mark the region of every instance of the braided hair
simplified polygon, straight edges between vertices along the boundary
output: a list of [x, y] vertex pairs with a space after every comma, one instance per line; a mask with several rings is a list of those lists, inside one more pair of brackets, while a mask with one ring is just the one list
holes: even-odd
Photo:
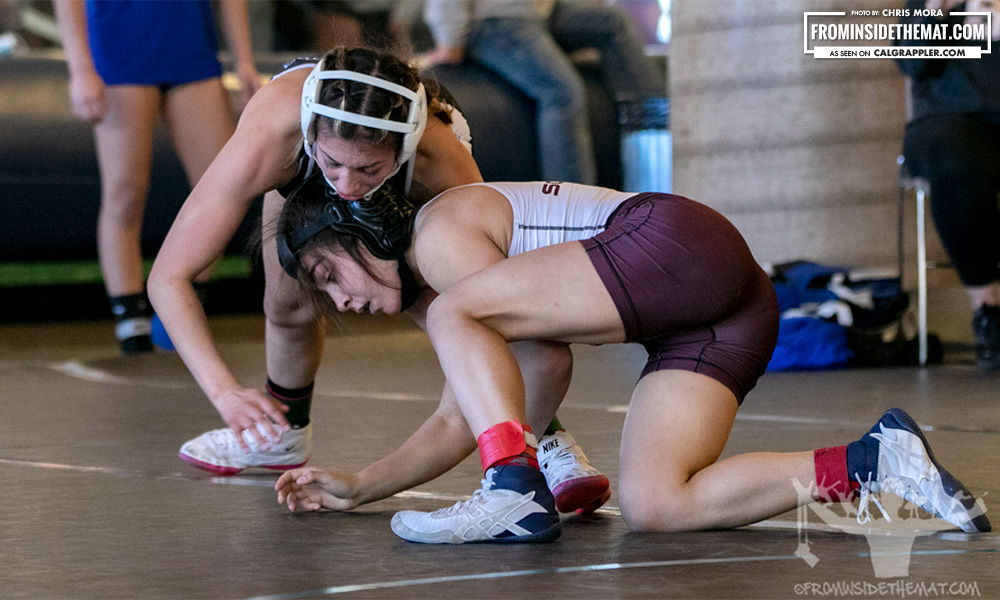
[[[440, 89], [436, 82], [422, 80], [418, 71], [393, 54], [362, 48], [335, 47], [323, 57], [324, 69], [353, 71], [382, 79], [416, 91], [422, 82], [429, 98], [428, 112], [450, 123], [447, 113], [437, 100], [437, 95]], [[403, 98], [393, 92], [356, 81], [336, 79], [323, 81], [318, 100], [323, 105], [361, 115], [401, 122], [407, 122], [409, 107]], [[398, 153], [402, 143], [402, 134], [381, 129], [376, 129], [319, 115], [314, 126], [316, 137], [329, 136], [347, 140], [366, 140], [378, 146], [389, 146]]]

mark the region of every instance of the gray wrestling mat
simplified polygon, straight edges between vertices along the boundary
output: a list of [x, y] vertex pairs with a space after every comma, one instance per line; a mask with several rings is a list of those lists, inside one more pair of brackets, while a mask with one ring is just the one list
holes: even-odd
[[[617, 495], [596, 516], [565, 518], [563, 538], [552, 544], [500, 546], [427, 546], [402, 542], [388, 528], [392, 513], [405, 508], [432, 510], [470, 496], [481, 478], [477, 457], [420, 488], [350, 513], [293, 515], [276, 503], [270, 471], [219, 479], [182, 463], [176, 456], [180, 443], [222, 423], [175, 354], [119, 358], [109, 322], [0, 325], [0, 386], [3, 390], [0, 465], [0, 598], [200, 599], [399, 598], [823, 598], [1000, 597], [1000, 534], [967, 535], [882, 498], [894, 521], [888, 525], [873, 506], [874, 521], [861, 528], [849, 511], [815, 505], [739, 530], [676, 534], [630, 534], [617, 512]], [[854, 441], [890, 406], [904, 407], [924, 426], [938, 458], [984, 500], [994, 523], [1000, 526], [1000, 376], [982, 377], [968, 364], [945, 364], [923, 370], [907, 368], [766, 375], [742, 407], [725, 453], [802, 450]], [[395, 449], [435, 407], [442, 379], [427, 338], [404, 319], [353, 317], [331, 332], [313, 403], [314, 451], [310, 464], [351, 472]], [[615, 482], [620, 432], [631, 387], [644, 359], [638, 346], [575, 347], [575, 380], [559, 416], [597, 466]], [[263, 318], [250, 315], [211, 319], [225, 357], [245, 384], [264, 385]]]

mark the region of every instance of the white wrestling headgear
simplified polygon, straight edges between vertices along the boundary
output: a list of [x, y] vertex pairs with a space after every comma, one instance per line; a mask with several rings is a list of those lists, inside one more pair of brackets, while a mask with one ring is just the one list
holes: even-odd
[[[325, 59], [317, 63], [303, 84], [301, 104], [301, 125], [306, 155], [312, 157], [312, 145], [316, 141], [310, 139], [310, 131], [318, 115], [366, 127], [394, 132], [403, 133], [402, 146], [396, 160], [396, 166], [386, 179], [391, 178], [414, 154], [425, 129], [427, 120], [427, 102], [424, 86], [420, 82], [416, 91], [374, 76], [347, 70], [325, 70]], [[336, 79], [354, 81], [383, 89], [401, 96], [411, 104], [407, 119], [403, 122], [368, 116], [327, 106], [318, 101], [323, 81]], [[381, 184], [366, 194], [366, 198], [383, 184]], [[412, 164], [409, 175], [412, 176]]]

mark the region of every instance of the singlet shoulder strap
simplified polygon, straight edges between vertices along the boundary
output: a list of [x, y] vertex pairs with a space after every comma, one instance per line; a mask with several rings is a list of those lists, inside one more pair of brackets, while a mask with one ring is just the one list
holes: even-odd
[[312, 69], [319, 62], [318, 58], [299, 57], [285, 63], [280, 71], [271, 77], [272, 81], [290, 72], [307, 68]]

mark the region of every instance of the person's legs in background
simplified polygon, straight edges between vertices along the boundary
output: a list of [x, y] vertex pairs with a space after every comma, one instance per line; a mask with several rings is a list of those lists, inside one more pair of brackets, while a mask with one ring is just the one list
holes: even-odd
[[[174, 148], [182, 164], [190, 186], [194, 187], [234, 132], [236, 125], [236, 120], [228, 93], [223, 86], [221, 79], [212, 78], [170, 87], [165, 96], [164, 112]], [[207, 302], [207, 283], [211, 274], [210, 268], [198, 276], [194, 285], [203, 305]], [[164, 331], [157, 335], [156, 319], [154, 317], [154, 343], [165, 349], [173, 349]]]
[[639, 101], [652, 97], [663, 97], [666, 93], [665, 73], [659, 71], [645, 54], [642, 42], [632, 31], [625, 15], [613, 6], [579, 4], [570, 2], [557, 2], [549, 23], [550, 30], [555, 41], [565, 50], [572, 51], [583, 48], [596, 48], [600, 52], [602, 69], [606, 83], [611, 89], [617, 102]]
[[214, 78], [171, 87], [166, 94], [164, 111], [174, 146], [192, 187], [196, 184], [235, 130], [236, 123], [229, 97], [220, 79]]
[[596, 170], [591, 133], [587, 113], [584, 83], [572, 63], [552, 38], [544, 22], [528, 19], [486, 19], [470, 35], [466, 52], [472, 61], [496, 73], [537, 103], [536, 121], [541, 162], [541, 177], [546, 180], [595, 184]]
[[912, 174], [926, 178], [931, 188], [931, 213], [940, 238], [968, 294], [974, 315], [973, 324], [977, 348], [977, 364], [981, 369], [1000, 370], [1000, 241], [1000, 208], [997, 201], [1000, 188], [1000, 124], [990, 124], [981, 120], [959, 115], [941, 115], [923, 119], [908, 126], [904, 140], [904, 152]]
[[151, 309], [145, 295], [141, 248], [141, 232], [146, 199], [149, 187], [154, 123], [159, 110], [161, 95], [157, 87], [150, 86], [108, 86], [106, 90], [108, 109], [104, 118], [93, 126], [101, 179], [101, 200], [97, 236], [99, 261], [116, 326], [116, 336], [125, 355], [153, 351], [150, 335]]
[[[646, 55], [643, 40], [636, 35], [626, 14], [619, 7], [562, 1], [556, 3], [549, 22], [549, 28], [556, 42], [576, 58], [576, 64], [589, 63], [599, 66], [603, 87], [616, 108], [619, 126], [622, 179], [621, 186], [627, 191], [671, 191], [672, 174], [665, 61], [656, 61]], [[585, 57], [577, 56], [583, 50]], [[591, 54], [597, 54], [596, 62]]]

